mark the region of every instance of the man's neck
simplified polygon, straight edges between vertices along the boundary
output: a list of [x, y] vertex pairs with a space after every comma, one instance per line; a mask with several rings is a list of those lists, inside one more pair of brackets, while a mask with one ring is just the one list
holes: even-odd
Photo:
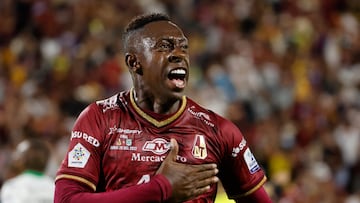
[[145, 94], [137, 93], [134, 88], [132, 91], [134, 100], [139, 107], [144, 110], [153, 112], [159, 114], [163, 114], [167, 115], [170, 114], [174, 114], [179, 108], [181, 104], [181, 99], [170, 99], [165, 101], [154, 97], [152, 96], [148, 96]]

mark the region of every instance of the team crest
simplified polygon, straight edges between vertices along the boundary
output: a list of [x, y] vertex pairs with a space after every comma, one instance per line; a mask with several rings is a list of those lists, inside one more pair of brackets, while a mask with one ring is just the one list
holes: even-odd
[[196, 135], [193, 146], [192, 151], [192, 156], [193, 154], [194, 158], [201, 159], [205, 159], [207, 156], [207, 149], [205, 139], [206, 138], [202, 135]]

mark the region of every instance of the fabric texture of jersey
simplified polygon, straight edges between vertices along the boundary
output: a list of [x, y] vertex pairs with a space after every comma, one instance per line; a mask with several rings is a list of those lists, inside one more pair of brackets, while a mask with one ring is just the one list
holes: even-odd
[[[75, 180], [85, 184], [97, 192], [114, 190], [148, 182], [154, 174], [168, 153], [170, 138], [175, 138], [179, 144], [179, 153], [177, 157], [177, 162], [190, 164], [217, 163], [219, 170], [218, 176], [230, 198], [246, 195], [261, 187], [266, 180], [265, 174], [250, 151], [246, 141], [237, 127], [229, 121], [197, 104], [190, 99], [184, 96], [179, 111], [161, 120], [156, 116], [151, 116], [137, 106], [131, 91], [124, 91], [110, 98], [89, 105], [78, 118], [71, 133], [71, 139], [67, 155], [58, 171], [56, 179], [66, 178]], [[189, 202], [213, 202], [216, 194], [217, 186], [213, 184], [210, 191]]]

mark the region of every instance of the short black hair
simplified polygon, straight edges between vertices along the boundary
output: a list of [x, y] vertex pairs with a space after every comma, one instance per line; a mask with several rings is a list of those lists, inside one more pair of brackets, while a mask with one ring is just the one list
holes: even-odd
[[136, 16], [131, 20], [125, 28], [125, 34], [133, 31], [143, 27], [147, 24], [152, 22], [159, 21], [170, 21], [170, 19], [168, 15], [161, 13], [150, 13], [148, 14], [144, 14]]
[[127, 25], [124, 30], [123, 37], [123, 47], [125, 52], [127, 51], [129, 47], [128, 48], [129, 37], [136, 31], [142, 28], [146, 25], [152, 22], [161, 21], [170, 21], [170, 17], [168, 15], [161, 13], [147, 13], [149, 14], [144, 14], [136, 16], [132, 19], [130, 21]]

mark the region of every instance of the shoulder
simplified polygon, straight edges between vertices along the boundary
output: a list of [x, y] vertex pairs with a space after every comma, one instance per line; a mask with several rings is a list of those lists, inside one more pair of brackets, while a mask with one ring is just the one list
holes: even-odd
[[200, 104], [189, 98], [187, 98], [188, 107], [187, 111], [194, 116], [201, 117], [203, 117], [209, 120], [212, 120], [218, 124], [223, 125], [233, 125], [235, 128], [235, 126], [231, 121], [217, 113], [205, 107]]
[[101, 115], [102, 114], [106, 114], [110, 112], [116, 111], [125, 107], [127, 104], [126, 98], [127, 92], [121, 92], [119, 93], [114, 95], [110, 97], [100, 100], [94, 102], [90, 104], [84, 109], [80, 115], [80, 116], [84, 114], [97, 114]]
[[190, 100], [188, 102], [188, 106], [187, 110], [189, 114], [192, 114], [192, 116], [209, 126], [205, 129], [213, 136], [207, 136], [211, 139], [216, 140], [217, 143], [219, 143], [219, 149], [225, 153], [232, 155], [232, 150], [240, 146], [244, 149], [243, 145], [247, 143], [246, 142], [242, 133], [238, 127], [232, 122], [228, 119], [206, 108], [201, 106]]
[[124, 105], [124, 92], [122, 92], [102, 100], [99, 100], [97, 101], [93, 104], [89, 106], [95, 106], [101, 110], [101, 112], [105, 113], [105, 112], [118, 109], [123, 105]]
[[237, 128], [231, 121], [211, 110], [188, 98], [187, 100], [188, 104], [187, 112], [197, 118], [199, 118], [205, 122], [212, 127], [218, 128], [221, 129], [237, 129]]
[[96, 106], [101, 109], [102, 112], [105, 112], [122, 108], [126, 106], [127, 104], [127, 98], [129, 97], [129, 93], [128, 91], [124, 91], [102, 100], [99, 100], [95, 102]]
[[1, 191], [13, 190], [14, 188], [18, 188], [20, 186], [25, 185], [22, 183], [26, 180], [26, 176], [24, 174], [20, 174], [16, 176], [9, 179], [5, 181], [1, 189], [3, 190]]
[[[106, 99], [97, 101], [92, 103], [85, 108], [80, 114], [77, 118], [74, 124], [72, 133], [72, 137], [82, 137], [91, 134], [96, 137], [95, 134], [102, 134], [103, 130], [107, 129], [113, 122], [117, 122], [123, 115], [121, 112], [125, 111], [126, 106], [125, 108], [122, 104], [121, 93], [120, 93]], [[86, 135], [82, 134], [86, 132]]]

